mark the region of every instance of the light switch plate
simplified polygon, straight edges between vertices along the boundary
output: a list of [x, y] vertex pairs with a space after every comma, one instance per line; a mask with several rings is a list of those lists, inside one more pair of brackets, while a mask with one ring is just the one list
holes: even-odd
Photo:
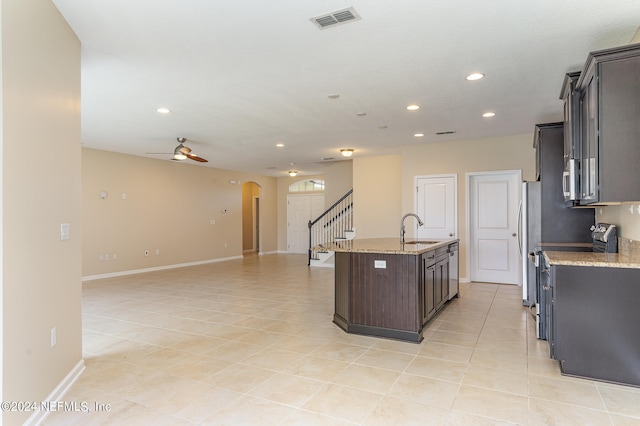
[[70, 224], [66, 223], [64, 223], [60, 225], [60, 239], [63, 240], [69, 240], [70, 238]]

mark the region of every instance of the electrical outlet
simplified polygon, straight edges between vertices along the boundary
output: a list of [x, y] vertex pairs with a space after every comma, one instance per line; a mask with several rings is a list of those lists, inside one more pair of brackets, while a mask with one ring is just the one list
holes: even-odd
[[100, 254], [99, 256], [99, 260], [102, 261], [104, 261], [104, 254]]
[[110, 256], [109, 254], [105, 254], [104, 259], [106, 260], [104, 261], [108, 261], [110, 260]]
[[50, 336], [50, 345], [52, 349], [56, 344], [57, 342], [57, 331], [56, 327], [54, 327], [51, 329]]
[[114, 253], [112, 257], [113, 260], [116, 260], [117, 258], [117, 254]]
[[158, 255], [160, 254], [160, 249], [156, 249], [155, 254]]

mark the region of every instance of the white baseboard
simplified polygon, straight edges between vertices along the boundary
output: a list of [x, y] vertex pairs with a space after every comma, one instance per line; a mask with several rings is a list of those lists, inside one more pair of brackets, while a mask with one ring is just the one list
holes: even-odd
[[219, 262], [238, 259], [242, 259], [244, 256], [234, 256], [230, 257], [200, 261], [169, 265], [133, 270], [86, 276], [81, 277], [82, 282], [95, 280], [136, 274], [150, 272], [186, 267]]
[[[51, 402], [63, 401], [64, 396], [84, 371], [86, 367], [83, 359], [81, 359], [63, 379], [49, 395], [44, 401]], [[50, 413], [50, 411], [37, 410], [28, 418], [24, 425], [31, 426], [36, 426], [42, 423]]]

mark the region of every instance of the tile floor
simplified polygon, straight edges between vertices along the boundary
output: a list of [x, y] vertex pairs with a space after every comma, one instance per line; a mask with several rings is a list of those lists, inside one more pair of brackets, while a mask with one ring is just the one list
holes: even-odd
[[532, 318], [522, 305], [519, 287], [481, 283], [462, 284], [461, 298], [452, 300], [429, 325], [421, 345], [347, 334], [333, 324], [333, 269], [307, 267], [305, 255], [247, 256], [241, 260], [129, 276], [85, 283], [83, 293], [83, 346], [87, 369], [65, 397], [65, 401], [110, 404], [110, 410], [90, 413], [54, 412], [43, 422], [48, 425], [124, 424], [133, 425], [482, 425], [640, 425], [640, 389], [560, 376], [558, 364], [548, 358], [546, 342], [536, 341]]

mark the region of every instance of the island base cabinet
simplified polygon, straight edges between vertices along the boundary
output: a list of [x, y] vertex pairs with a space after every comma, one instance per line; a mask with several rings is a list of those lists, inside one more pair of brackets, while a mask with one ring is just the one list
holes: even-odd
[[420, 256], [385, 254], [337, 252], [335, 260], [335, 307], [334, 322], [347, 332], [418, 342], [422, 341], [422, 324], [417, 303], [419, 296], [418, 283], [420, 276], [417, 259]]
[[590, 267], [574, 266], [552, 266], [551, 281], [553, 300], [552, 338], [554, 347], [554, 358], [559, 360], [563, 374], [629, 385], [640, 386], [640, 333], [638, 329], [640, 322], [640, 311], [637, 304], [640, 299], [640, 269]]

